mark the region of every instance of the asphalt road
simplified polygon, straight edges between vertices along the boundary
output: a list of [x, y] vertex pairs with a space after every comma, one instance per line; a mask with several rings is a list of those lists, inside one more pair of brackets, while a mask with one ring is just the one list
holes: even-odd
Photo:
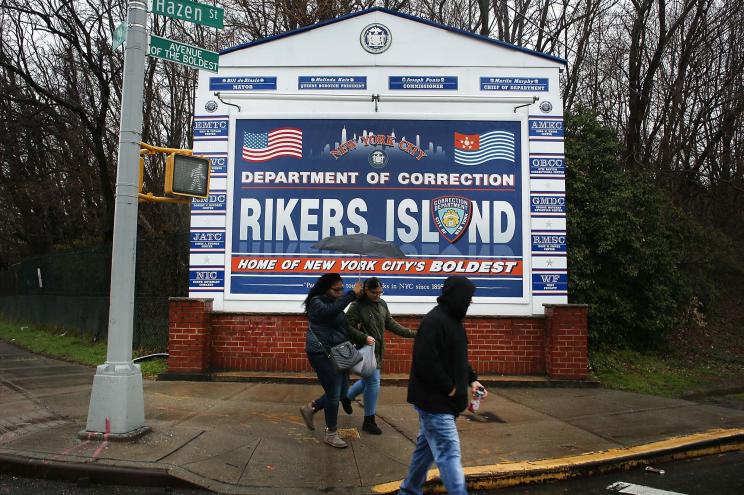
[[[642, 495], [744, 495], [744, 452], [735, 452], [726, 454], [692, 459], [654, 466], [665, 471], [664, 475], [646, 472], [643, 468], [558, 483], [476, 492], [471, 495], [611, 495], [615, 493]], [[112, 485], [99, 485], [82, 482], [77, 483], [21, 478], [0, 474], [0, 495], [12, 494], [57, 495], [119, 495], [124, 494], [147, 495], [206, 495], [210, 492], [193, 489], [177, 489]], [[620, 482], [629, 485], [625, 488], [621, 488]], [[617, 488], [609, 489], [613, 484]]]
[[0, 495], [112, 495], [130, 494], [135, 495], [207, 495], [213, 492], [194, 489], [175, 489], [159, 487], [137, 487], [118, 485], [105, 485], [88, 483], [83, 479], [77, 483], [60, 481], [22, 478], [4, 474], [0, 474]]
[[[744, 451], [719, 455], [709, 456], [653, 466], [666, 471], [664, 475], [650, 473], [641, 468], [623, 472], [616, 472], [605, 475], [549, 484], [480, 492], [479, 495], [562, 495], [566, 494], [589, 495], [611, 495], [615, 493], [626, 493], [640, 495], [672, 495], [672, 493], [690, 495], [744, 495]], [[622, 482], [632, 485], [619, 490], [620, 486], [615, 483]], [[613, 484], [616, 489], [608, 489]]]

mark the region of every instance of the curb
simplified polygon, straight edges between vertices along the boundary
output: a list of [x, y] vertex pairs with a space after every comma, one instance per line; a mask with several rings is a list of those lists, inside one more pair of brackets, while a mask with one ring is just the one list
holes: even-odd
[[[628, 469], [653, 463], [670, 461], [740, 450], [744, 450], [744, 429], [717, 429], [697, 434], [677, 437], [638, 446], [604, 451], [560, 458], [468, 467], [464, 468], [468, 489], [475, 490], [498, 489], [520, 485], [559, 481]], [[444, 490], [436, 469], [429, 471], [424, 488], [427, 493], [442, 493]], [[396, 494], [402, 480], [371, 486], [372, 493], [380, 495]]]
[[99, 484], [115, 484], [133, 486], [142, 486], [203, 489], [204, 488], [171, 475], [167, 469], [163, 468], [128, 467], [33, 458], [9, 454], [0, 454], [0, 473], [14, 475], [22, 477], [60, 480], [74, 482], [84, 478], [91, 482]]

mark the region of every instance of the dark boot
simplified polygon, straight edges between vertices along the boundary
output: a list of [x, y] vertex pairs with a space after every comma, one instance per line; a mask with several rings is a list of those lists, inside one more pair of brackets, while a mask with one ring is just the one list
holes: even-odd
[[340, 399], [340, 400], [343, 410], [349, 415], [353, 413], [353, 409], [352, 407], [351, 400], [345, 397], [344, 397]]
[[366, 432], [374, 435], [378, 435], [382, 434], [381, 429], [376, 425], [375, 418], [375, 414], [370, 416], [365, 416], [363, 421], [362, 430]]

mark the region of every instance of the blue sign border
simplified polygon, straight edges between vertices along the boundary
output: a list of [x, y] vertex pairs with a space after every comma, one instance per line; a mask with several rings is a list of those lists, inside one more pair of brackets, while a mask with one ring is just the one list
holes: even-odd
[[209, 82], [209, 91], [248, 91], [273, 90], [277, 89], [277, 76], [229, 76], [227, 77], [210, 77]]
[[410, 75], [406, 76], [388, 76], [388, 88], [391, 90], [425, 91], [452, 90], [458, 90], [458, 76], [433, 76]]
[[487, 91], [520, 92], [545, 92], [549, 91], [549, 78], [537, 78], [517, 76], [513, 77], [504, 77], [490, 76], [488, 77], [480, 77], [480, 91]]
[[315, 76], [298, 76], [298, 90], [367, 90], [367, 76], [335, 76], [317, 75]]

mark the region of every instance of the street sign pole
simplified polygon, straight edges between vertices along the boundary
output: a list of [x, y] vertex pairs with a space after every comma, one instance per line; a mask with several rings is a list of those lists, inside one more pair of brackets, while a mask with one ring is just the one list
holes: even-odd
[[107, 354], [106, 363], [97, 367], [91, 395], [86, 430], [80, 432], [80, 436], [87, 438], [99, 436], [128, 438], [136, 437], [149, 431], [144, 420], [144, 404], [142, 376], [139, 366], [132, 362], [133, 323], [138, 197], [138, 165], [143, 115], [143, 99], [145, 58], [148, 43], [146, 31], [147, 13], [146, 0], [128, 0], [128, 30], [125, 46], [123, 87], [122, 91], [113, 240]]

